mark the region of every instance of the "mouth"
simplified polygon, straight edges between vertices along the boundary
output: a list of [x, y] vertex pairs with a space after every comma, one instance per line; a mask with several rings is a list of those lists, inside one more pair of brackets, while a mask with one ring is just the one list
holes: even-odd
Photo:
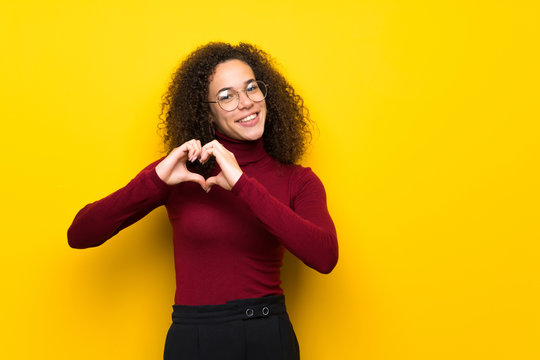
[[259, 114], [258, 112], [249, 115], [241, 119], [235, 121], [235, 123], [237, 123], [243, 126], [253, 126], [258, 122], [259, 118]]

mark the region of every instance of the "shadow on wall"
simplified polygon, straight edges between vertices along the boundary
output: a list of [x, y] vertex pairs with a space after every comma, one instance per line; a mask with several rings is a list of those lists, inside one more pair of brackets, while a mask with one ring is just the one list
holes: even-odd
[[294, 304], [297, 303], [302, 296], [302, 285], [303, 285], [301, 268], [306, 266], [296, 257], [288, 251], [286, 251], [284, 256], [283, 265], [281, 271], [282, 288], [283, 288], [287, 301], [287, 305], [289, 308], [294, 307]]

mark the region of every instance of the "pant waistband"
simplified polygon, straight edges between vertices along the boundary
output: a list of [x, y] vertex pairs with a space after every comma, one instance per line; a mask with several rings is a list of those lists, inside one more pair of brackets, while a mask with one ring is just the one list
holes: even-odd
[[173, 323], [181, 324], [204, 323], [213, 323], [244, 319], [245, 320], [268, 317], [274, 315], [286, 313], [285, 300], [283, 295], [277, 295], [275, 296], [269, 296], [258, 298], [234, 300], [218, 305], [203, 305], [199, 306], [177, 305], [173, 305], [173, 312], [172, 317]]

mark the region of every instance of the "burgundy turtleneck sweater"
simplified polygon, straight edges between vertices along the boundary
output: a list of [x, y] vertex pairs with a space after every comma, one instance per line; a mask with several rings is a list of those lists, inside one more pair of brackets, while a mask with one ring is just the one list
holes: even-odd
[[68, 244], [75, 248], [86, 248], [100, 245], [126, 227], [134, 223], [160, 205], [166, 205], [173, 232], [176, 284], [175, 303], [183, 305], [221, 304], [230, 300], [282, 294], [280, 272], [285, 247], [307, 265], [323, 273], [331, 272], [337, 262], [338, 248], [335, 228], [327, 209], [325, 191], [321, 182], [311, 170], [297, 165], [282, 165], [265, 152], [262, 140], [249, 142], [234, 140], [220, 135], [216, 138], [230, 151], [234, 153], [243, 173], [231, 191], [227, 191], [216, 185], [208, 194], [197, 183], [187, 182], [171, 186], [163, 182], [154, 169], [161, 159], [149, 165], [123, 188], [96, 202], [86, 205], [76, 216], [68, 231]]

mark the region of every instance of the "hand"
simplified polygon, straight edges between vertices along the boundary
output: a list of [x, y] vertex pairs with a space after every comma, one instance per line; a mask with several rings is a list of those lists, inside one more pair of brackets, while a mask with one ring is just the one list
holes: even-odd
[[206, 192], [208, 189], [204, 177], [198, 174], [189, 171], [186, 166], [186, 161], [194, 162], [196, 160], [201, 156], [202, 152], [201, 144], [199, 140], [190, 140], [180, 146], [173, 149], [166, 158], [161, 161], [155, 168], [156, 172], [160, 178], [162, 180], [169, 185], [175, 185], [183, 182], [190, 181], [198, 183]]
[[202, 153], [200, 159], [201, 163], [205, 163], [213, 155], [222, 171], [218, 175], [211, 177], [206, 180], [206, 190], [208, 193], [213, 185], [217, 185], [226, 190], [231, 190], [243, 173], [235, 158], [234, 154], [226, 149], [225, 147], [216, 140], [214, 140], [202, 146]]

